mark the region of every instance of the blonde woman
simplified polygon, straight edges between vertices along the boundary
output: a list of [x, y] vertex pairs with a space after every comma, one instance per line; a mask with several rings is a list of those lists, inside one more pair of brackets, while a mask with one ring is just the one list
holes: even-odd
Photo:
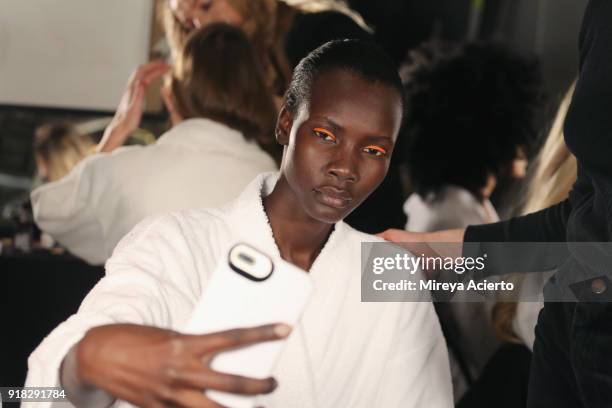
[[[273, 97], [277, 108], [282, 104], [282, 98], [290, 78], [292, 67], [286, 54], [286, 48], [289, 34], [298, 16], [329, 11], [345, 17], [344, 24], [338, 27], [337, 20], [330, 22], [332, 30], [327, 27], [323, 36], [318, 31], [316, 36], [305, 36], [299, 32], [299, 38], [309, 37], [311, 42], [317, 40], [314, 44], [308, 43], [309, 49], [303, 49], [303, 44], [297, 44], [300, 54], [297, 59], [301, 59], [308, 52], [327, 41], [337, 38], [364, 38], [354, 35], [356, 26], [365, 32], [371, 31], [359, 14], [348, 7], [345, 1], [336, 0], [157, 0], [158, 14], [161, 18], [169, 49], [169, 62], [176, 61], [190, 33], [196, 29], [214, 23], [222, 22], [242, 29], [255, 51], [256, 63], [263, 72], [268, 93]], [[153, 61], [142, 65], [134, 71], [113, 120], [106, 130], [98, 151], [109, 152], [122, 145], [131, 133], [138, 128], [144, 107], [146, 88], [169, 70], [169, 65], [162, 61]], [[346, 24], [347, 19], [354, 25]], [[167, 54], [167, 49], [160, 54]]]
[[37, 167], [38, 177], [45, 182], [53, 182], [59, 180], [83, 159], [93, 151], [95, 147], [95, 143], [89, 136], [80, 134], [75, 127], [68, 123], [55, 123], [41, 126], [36, 130], [34, 142], [34, 153]]
[[[565, 143], [563, 133], [563, 126], [576, 84], [572, 84], [562, 100], [550, 131], [544, 145], [534, 163], [532, 177], [527, 191], [526, 200], [523, 210], [523, 214], [530, 214], [551, 206], [566, 199], [577, 176], [577, 168], [576, 159], [569, 151]], [[538, 314], [543, 305], [543, 301], [533, 301], [537, 298], [542, 298], [542, 289], [547, 278], [551, 276], [547, 274], [521, 274], [513, 277], [516, 283], [521, 285], [520, 297], [530, 301], [522, 302], [507, 302], [501, 301], [496, 304], [493, 311], [493, 320], [497, 335], [503, 340], [522, 343], [532, 350], [535, 338], [534, 329], [536, 325]]]
[[239, 27], [244, 31], [254, 47], [265, 70], [269, 86], [275, 95], [282, 96], [288, 83], [292, 69], [285, 54], [285, 43], [286, 37], [296, 17], [301, 14], [333, 11], [346, 15], [365, 30], [369, 29], [359, 14], [350, 8], [345, 1], [331, 0], [159, 0], [159, 5], [167, 38], [173, 55], [179, 51], [187, 35], [195, 28], [215, 22], [224, 22]]

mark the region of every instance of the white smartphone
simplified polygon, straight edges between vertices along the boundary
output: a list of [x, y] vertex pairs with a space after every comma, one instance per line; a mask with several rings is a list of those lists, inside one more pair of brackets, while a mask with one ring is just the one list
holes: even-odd
[[[184, 331], [185, 333], [202, 334], [237, 328], [245, 328], [273, 323], [285, 323], [293, 327], [298, 321], [312, 293], [313, 285], [309, 274], [301, 269], [281, 259], [274, 259], [249, 245], [241, 243], [230, 248], [227, 258], [218, 264]], [[276, 361], [286, 341], [285, 339], [255, 345], [222, 353], [216, 356], [210, 364], [215, 371], [262, 379], [270, 376]], [[256, 397], [237, 395], [215, 391], [206, 391], [207, 396], [222, 405], [233, 408], [253, 408]]]

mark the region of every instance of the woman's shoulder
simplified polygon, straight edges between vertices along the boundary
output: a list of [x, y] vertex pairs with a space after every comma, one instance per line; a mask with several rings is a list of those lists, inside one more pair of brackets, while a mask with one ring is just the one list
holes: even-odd
[[457, 228], [461, 228], [471, 224], [479, 224], [485, 222], [480, 208], [481, 206], [473, 195], [467, 190], [463, 188], [449, 185], [442, 188], [438, 193], [430, 195], [424, 198], [415, 193], [408, 198], [404, 205], [404, 210], [408, 218], [407, 229], [411, 231], [420, 232], [429, 232], [444, 229]]
[[227, 225], [226, 219], [220, 210], [208, 209], [191, 209], [171, 212], [149, 216], [141, 221], [127, 234], [121, 240], [114, 250], [113, 257], [118, 254], [133, 251], [143, 247], [147, 252], [151, 248], [164, 248], [168, 250], [176, 250], [177, 252], [190, 251], [194, 248], [205, 246], [221, 234]]

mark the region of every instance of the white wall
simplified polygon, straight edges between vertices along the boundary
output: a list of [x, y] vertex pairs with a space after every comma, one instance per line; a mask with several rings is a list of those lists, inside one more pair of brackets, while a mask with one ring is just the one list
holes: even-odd
[[153, 11], [153, 0], [0, 0], [0, 104], [54, 107], [112, 111], [116, 107], [130, 72], [139, 64], [147, 60]]

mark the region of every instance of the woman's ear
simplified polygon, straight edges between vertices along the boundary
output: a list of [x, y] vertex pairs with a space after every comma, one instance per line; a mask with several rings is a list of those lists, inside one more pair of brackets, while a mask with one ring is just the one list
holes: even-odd
[[275, 132], [275, 136], [278, 143], [284, 146], [289, 145], [289, 139], [291, 130], [293, 123], [293, 115], [283, 106], [280, 111], [277, 121]]

